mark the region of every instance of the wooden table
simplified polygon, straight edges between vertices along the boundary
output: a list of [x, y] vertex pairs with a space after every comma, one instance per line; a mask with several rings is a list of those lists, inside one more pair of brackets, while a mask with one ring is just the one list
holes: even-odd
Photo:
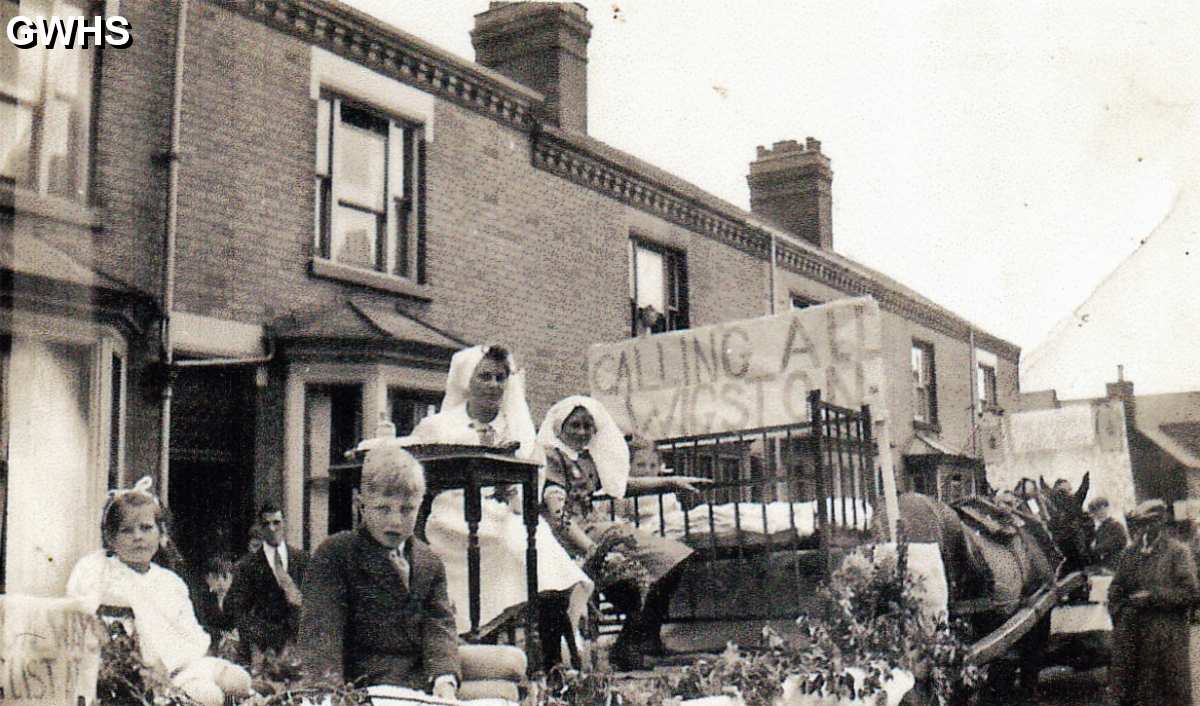
[[[425, 541], [425, 529], [433, 499], [443, 491], [464, 490], [464, 512], [468, 528], [468, 546], [467, 551], [470, 629], [467, 638], [472, 642], [479, 637], [481, 581], [480, 570], [479, 526], [482, 515], [484, 488], [506, 485], [519, 485], [522, 489], [523, 506], [522, 511], [527, 536], [526, 553], [526, 570], [527, 592], [525, 641], [529, 667], [534, 672], [541, 666], [538, 632], [538, 581], [536, 536], [538, 525], [538, 497], [539, 463], [516, 458], [503, 450], [484, 447], [430, 444], [405, 447], [425, 468], [427, 491], [419, 514], [415, 534]], [[354, 462], [332, 466], [330, 471], [336, 482], [348, 484], [352, 489], [357, 489], [361, 481], [362, 461], [366, 454], [360, 453]], [[354, 524], [358, 524], [356, 512]]]

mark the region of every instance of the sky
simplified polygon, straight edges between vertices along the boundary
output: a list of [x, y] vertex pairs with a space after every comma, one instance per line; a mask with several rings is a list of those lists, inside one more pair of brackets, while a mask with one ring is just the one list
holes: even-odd
[[[814, 136], [832, 161], [834, 250], [883, 272], [1028, 352], [1078, 308], [1101, 282], [1168, 218], [1183, 191], [1196, 188], [1200, 171], [1189, 163], [1199, 155], [1200, 3], [1082, 1], [991, 3], [966, 0], [895, 3], [834, 0], [744, 0], [736, 3], [701, 0], [584, 1], [593, 30], [589, 46], [589, 135], [670, 171], [748, 211], [747, 171], [757, 145]], [[487, 0], [350, 0], [350, 4], [455, 54], [474, 59], [468, 31]]]

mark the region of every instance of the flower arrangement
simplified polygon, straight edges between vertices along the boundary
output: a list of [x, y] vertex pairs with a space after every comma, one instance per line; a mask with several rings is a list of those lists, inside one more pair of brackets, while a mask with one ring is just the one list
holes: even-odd
[[[143, 663], [136, 640], [117, 625], [110, 628], [110, 638], [101, 647], [101, 664], [97, 688], [97, 700], [103, 706], [198, 706], [181, 690], [172, 684], [168, 676], [161, 669]], [[253, 679], [254, 695], [235, 701], [236, 706], [305, 706], [319, 702], [323, 706], [360, 706], [369, 702], [365, 691], [350, 685], [304, 680], [299, 661], [286, 649], [277, 654], [272, 650], [254, 652], [250, 671]], [[218, 656], [233, 658], [237, 653], [237, 639], [226, 636], [219, 644]]]
[[649, 573], [640, 560], [620, 550], [623, 546], [634, 541], [623, 528], [614, 528], [601, 539], [586, 558], [583, 567], [585, 572], [602, 588], [625, 581], [635, 583], [643, 595], [648, 591], [651, 581]]
[[797, 706], [801, 704], [893, 704], [917, 682], [927, 701], [944, 706], [965, 702], [965, 694], [982, 681], [984, 671], [965, 662], [966, 647], [942, 615], [930, 616], [922, 609], [920, 581], [908, 573], [906, 548], [902, 544], [894, 553], [877, 555], [870, 548], [849, 555], [820, 590], [824, 610], [798, 618], [798, 635], [790, 640], [765, 628], [759, 645], [743, 647], [730, 643], [721, 655], [701, 660], [679, 671], [648, 679], [624, 680], [605, 674], [590, 674], [567, 671], [557, 674], [538, 702], [538, 706], [582, 706], [593, 704], [620, 706], [667, 703], [673, 700], [724, 696], [734, 692], [745, 706]]
[[[531, 688], [528, 706], [650, 706], [706, 697], [734, 695], [747, 706], [780, 706], [894, 703], [914, 680], [928, 702], [944, 706], [966, 702], [965, 695], [984, 679], [984, 670], [966, 662], [966, 647], [943, 615], [930, 616], [920, 601], [921, 582], [907, 571], [907, 551], [902, 544], [893, 553], [876, 555], [869, 547], [848, 555], [820, 590], [823, 609], [797, 619], [798, 634], [788, 639], [766, 628], [758, 645], [740, 647], [731, 643], [721, 655], [700, 660], [680, 670], [632, 680], [608, 673], [591, 673], [557, 669], [548, 676], [545, 688]], [[116, 633], [102, 650], [99, 702], [116, 706], [194, 706], [164, 675], [142, 664], [134, 640]], [[239, 702], [237, 706], [359, 706], [368, 702], [365, 691], [348, 685], [302, 681], [299, 664], [286, 652], [256, 655], [251, 671], [257, 694]], [[607, 550], [602, 556], [611, 557], [620, 553]]]

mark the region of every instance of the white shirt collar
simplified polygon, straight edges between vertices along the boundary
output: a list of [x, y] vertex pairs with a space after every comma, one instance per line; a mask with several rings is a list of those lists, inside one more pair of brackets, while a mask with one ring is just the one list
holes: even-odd
[[286, 571], [288, 567], [288, 558], [286, 542], [281, 542], [276, 548], [264, 542], [262, 546], [263, 553], [267, 560], [268, 565], [272, 565], [272, 556], [273, 550], [278, 549], [278, 555], [282, 563], [282, 568]]

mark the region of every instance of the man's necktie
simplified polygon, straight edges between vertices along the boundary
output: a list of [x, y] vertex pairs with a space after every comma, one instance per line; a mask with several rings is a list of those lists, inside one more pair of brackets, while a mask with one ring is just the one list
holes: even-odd
[[407, 591], [409, 588], [409, 578], [410, 568], [409, 563], [403, 555], [400, 549], [394, 549], [389, 554], [389, 558], [399, 574], [401, 586]]
[[271, 556], [270, 561], [273, 573], [278, 583], [282, 584], [287, 578], [287, 574], [286, 569], [283, 564], [283, 560], [278, 546], [271, 547]]

